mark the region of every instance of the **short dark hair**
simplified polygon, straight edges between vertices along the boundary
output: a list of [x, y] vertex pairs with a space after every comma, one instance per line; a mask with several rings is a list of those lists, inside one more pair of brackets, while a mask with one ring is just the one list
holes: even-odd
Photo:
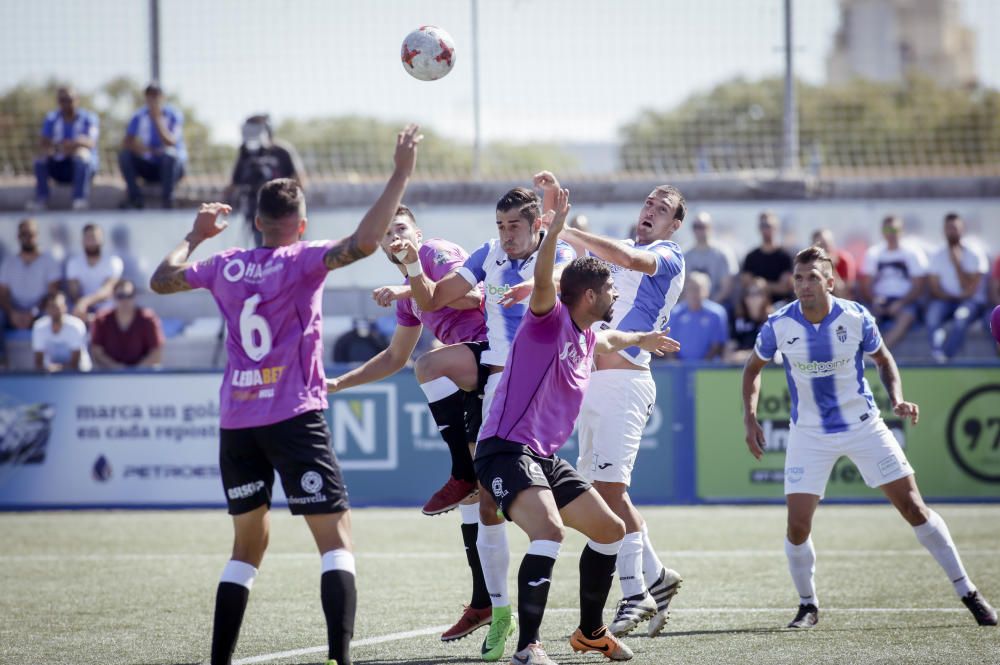
[[685, 198], [677, 188], [671, 185], [660, 185], [655, 188], [654, 192], [667, 197], [673, 198], [675, 201], [673, 218], [679, 221], [683, 221], [685, 217], [687, 209]]
[[902, 226], [903, 221], [902, 216], [895, 214], [889, 214], [884, 217], [882, 221], [882, 226], [898, 221]]
[[560, 279], [560, 297], [565, 306], [570, 307], [574, 306], [588, 289], [598, 291], [606, 281], [611, 274], [608, 264], [592, 255], [575, 259], [564, 270]]
[[795, 257], [794, 263], [797, 265], [806, 265], [816, 263], [821, 263], [825, 262], [829, 267], [831, 274], [834, 270], [833, 261], [825, 249], [817, 245], [812, 245], [798, 252]]
[[258, 194], [258, 214], [264, 222], [272, 222], [293, 214], [305, 215], [305, 204], [304, 193], [296, 180], [288, 178], [278, 178], [266, 182], [261, 188]]
[[101, 231], [103, 230], [96, 224], [91, 222], [86, 224], [82, 227], [81, 234], [84, 234], [88, 232]]
[[517, 187], [507, 192], [498, 202], [496, 208], [498, 212], [505, 212], [516, 209], [520, 217], [526, 221], [533, 222], [542, 215], [541, 202], [538, 196], [532, 191], [523, 187]]
[[950, 212], [945, 215], [944, 219], [944, 223], [952, 222], [958, 220], [962, 220], [961, 215], [955, 212]]
[[158, 94], [157, 95], [164, 93], [161, 86], [157, 81], [152, 81], [144, 88], [144, 95]]
[[415, 217], [411, 209], [405, 205], [400, 204], [397, 208], [394, 215], [394, 219], [401, 216], [406, 216], [415, 226], [416, 222]]
[[127, 290], [130, 294], [134, 295], [137, 290], [135, 284], [132, 280], [125, 278], [121, 278], [115, 285], [113, 289], [113, 294], [117, 295], [120, 291]]

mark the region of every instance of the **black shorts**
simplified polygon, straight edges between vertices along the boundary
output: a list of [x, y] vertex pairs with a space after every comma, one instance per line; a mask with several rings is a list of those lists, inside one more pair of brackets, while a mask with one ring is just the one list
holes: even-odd
[[465, 427], [468, 442], [472, 443], [476, 442], [483, 419], [482, 409], [484, 389], [489, 376], [489, 368], [481, 363], [481, 356], [484, 351], [489, 349], [488, 341], [467, 342], [464, 343], [474, 354], [477, 365], [477, 388], [475, 392], [465, 392], [464, 397]]
[[235, 515], [246, 513], [263, 505], [270, 507], [274, 472], [278, 473], [293, 515], [338, 513], [349, 509], [348, 496], [339, 465], [330, 445], [330, 434], [323, 411], [310, 411], [280, 422], [263, 426], [238, 429], [220, 429], [220, 471], [230, 514]]
[[518, 493], [532, 486], [546, 487], [552, 490], [557, 507], [561, 509], [592, 487], [568, 462], [556, 456], [542, 457], [525, 445], [495, 437], [491, 437], [479, 442], [474, 462], [477, 479], [492, 495], [495, 502], [501, 509], [506, 519], [510, 520], [509, 509]]

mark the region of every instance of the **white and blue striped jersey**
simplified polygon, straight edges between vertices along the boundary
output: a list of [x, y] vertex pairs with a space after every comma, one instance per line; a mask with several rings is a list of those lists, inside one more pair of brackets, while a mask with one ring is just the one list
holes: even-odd
[[[663, 330], [668, 324], [671, 310], [676, 303], [684, 286], [685, 274], [683, 253], [676, 243], [666, 240], [659, 240], [647, 245], [637, 245], [631, 240], [623, 241], [636, 249], [652, 252], [657, 256], [657, 270], [653, 275], [610, 264], [614, 286], [620, 296], [613, 306], [613, 317], [611, 323], [598, 322], [592, 329], [596, 330], [609, 328], [628, 332], [647, 332], [653, 330]], [[636, 345], [617, 352], [633, 364], [648, 368], [651, 354]]]
[[874, 398], [864, 374], [864, 353], [875, 353], [882, 346], [882, 339], [875, 320], [863, 305], [849, 300], [833, 298], [831, 311], [820, 324], [813, 324], [804, 317], [799, 301], [794, 301], [770, 316], [758, 334], [755, 351], [762, 360], [771, 360], [776, 352], [782, 352], [791, 401], [791, 420], [796, 426], [831, 433], [850, 431], [878, 414]]
[[[458, 272], [473, 286], [482, 282], [485, 302], [485, 311], [489, 349], [481, 354], [481, 363], [504, 367], [516, 331], [528, 307], [528, 298], [505, 309], [500, 303], [502, 296], [509, 288], [533, 277], [537, 250], [524, 260], [510, 259], [497, 239], [492, 239], [472, 253]], [[560, 240], [557, 244], [555, 262], [557, 266], [575, 259], [575, 252], [570, 245]]]

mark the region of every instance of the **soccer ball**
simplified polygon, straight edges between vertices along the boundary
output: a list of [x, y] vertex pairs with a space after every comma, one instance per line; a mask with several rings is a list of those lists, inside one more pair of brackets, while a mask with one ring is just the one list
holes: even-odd
[[437, 80], [445, 76], [452, 70], [455, 60], [454, 42], [449, 34], [438, 26], [422, 26], [408, 34], [403, 42], [401, 50], [401, 59], [404, 69], [413, 77], [423, 81]]
[[1000, 306], [997, 306], [992, 312], [990, 322], [991, 332], [997, 344], [1000, 344]]

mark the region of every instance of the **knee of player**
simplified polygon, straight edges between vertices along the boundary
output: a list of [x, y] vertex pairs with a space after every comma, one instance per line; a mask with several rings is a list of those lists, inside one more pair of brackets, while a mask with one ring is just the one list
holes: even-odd
[[917, 525], [922, 524], [928, 520], [930, 516], [930, 510], [918, 496], [910, 496], [899, 507], [899, 511], [907, 522], [913, 525]]
[[417, 359], [414, 365], [414, 370], [416, 378], [421, 384], [439, 378], [443, 375], [441, 366], [436, 360], [433, 353], [425, 353]]
[[565, 530], [561, 524], [549, 523], [540, 528], [535, 532], [530, 535], [531, 540], [545, 540], [560, 543], [564, 542]]
[[810, 520], [803, 518], [795, 518], [789, 516], [787, 528], [787, 535], [788, 539], [791, 543], [796, 545], [801, 544], [809, 538], [811, 531], [811, 524]]

